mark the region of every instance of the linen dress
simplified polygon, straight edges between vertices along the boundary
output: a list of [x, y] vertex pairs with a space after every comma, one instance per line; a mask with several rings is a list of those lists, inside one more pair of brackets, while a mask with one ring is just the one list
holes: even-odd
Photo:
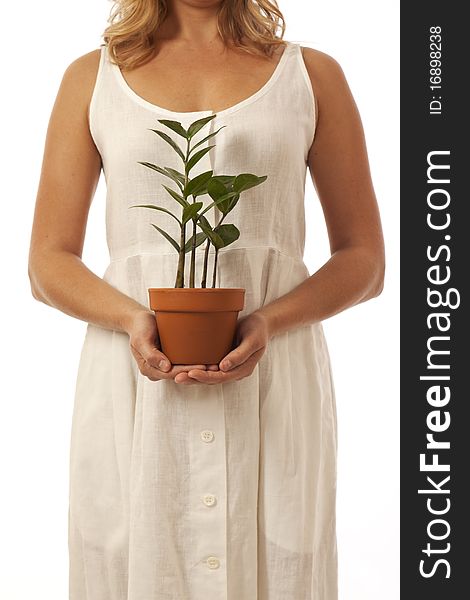
[[[335, 515], [337, 433], [335, 399], [329, 356], [321, 323], [295, 328], [272, 338], [251, 376], [217, 385], [178, 385], [172, 380], [151, 381], [138, 371], [125, 333], [88, 324], [79, 361], [71, 431], [69, 528], [70, 600], [337, 600], [337, 565]], [[217, 287], [245, 287], [246, 295], [241, 317], [289, 292], [310, 276], [303, 259], [305, 230], [304, 203], [307, 153], [314, 139], [316, 123], [314, 95], [299, 45], [289, 41], [270, 79], [253, 95], [223, 111], [176, 112], [156, 106], [134, 93], [117, 65], [110, 62], [106, 45], [101, 45], [101, 60], [90, 106], [90, 131], [101, 156], [107, 190], [106, 231], [110, 260], [102, 279], [148, 307], [148, 287], [174, 287], [178, 253], [150, 224], [155, 223], [177, 238], [177, 224], [168, 214], [130, 206], [134, 204], [158, 204], [174, 211], [176, 204], [162, 186], [172, 181], [137, 161], [182, 169], [176, 152], [150, 129], [159, 129], [176, 136], [157, 119], [177, 120], [185, 127], [196, 120], [216, 113], [216, 117], [198, 132], [193, 143], [224, 125], [218, 135], [201, 145], [216, 144], [191, 171], [191, 177], [211, 169], [217, 174], [252, 173], [269, 176], [264, 183], [243, 193], [227, 221], [236, 224], [242, 233], [237, 241], [219, 252]], [[201, 273], [204, 244], [197, 248], [196, 275]], [[214, 226], [218, 211], [212, 208], [205, 214]], [[211, 200], [208, 195], [197, 198], [207, 205]], [[209, 274], [214, 256], [211, 246]]]

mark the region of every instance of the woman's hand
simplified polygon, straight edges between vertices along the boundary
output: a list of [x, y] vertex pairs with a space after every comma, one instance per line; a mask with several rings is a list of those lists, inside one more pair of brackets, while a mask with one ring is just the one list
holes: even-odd
[[264, 353], [271, 334], [267, 318], [262, 312], [256, 311], [238, 320], [235, 339], [237, 346], [226, 355], [220, 362], [216, 370], [210, 364], [207, 369], [202, 369], [198, 366], [186, 369], [175, 377], [175, 382], [186, 384], [194, 380], [201, 383], [210, 384], [216, 384], [234, 380], [239, 380], [252, 374], [258, 362]]
[[[130, 324], [127, 328], [130, 340], [130, 348], [139, 368], [140, 372], [152, 381], [157, 381], [161, 379], [174, 379], [178, 375], [189, 370], [198, 369], [198, 372], [203, 372], [207, 368], [218, 368], [217, 365], [176, 365], [172, 365], [170, 361], [161, 350], [155, 316], [153, 312], [145, 310], [140, 310], [135, 312], [130, 320]], [[198, 384], [199, 382], [193, 380], [189, 383]]]

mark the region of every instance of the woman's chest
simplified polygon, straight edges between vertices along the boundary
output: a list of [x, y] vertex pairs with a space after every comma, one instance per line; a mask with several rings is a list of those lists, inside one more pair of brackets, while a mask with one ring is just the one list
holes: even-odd
[[279, 57], [277, 52], [274, 58], [254, 56], [215, 58], [208, 58], [201, 56], [193, 56], [184, 58], [180, 55], [161, 57], [135, 69], [121, 72], [123, 79], [136, 94], [152, 104], [176, 112], [193, 112], [210, 110], [220, 112], [254, 95], [271, 79], [277, 68]]

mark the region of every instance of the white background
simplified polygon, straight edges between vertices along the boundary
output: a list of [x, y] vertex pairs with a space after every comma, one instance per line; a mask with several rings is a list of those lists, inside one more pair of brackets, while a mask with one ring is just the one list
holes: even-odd
[[[2, 141], [2, 225], [0, 238], [2, 269], [2, 363], [0, 418], [0, 467], [2, 491], [0, 497], [0, 597], [10, 600], [64, 600], [68, 595], [67, 513], [68, 509], [68, 451], [76, 372], [86, 324], [32, 299], [27, 272], [29, 240], [48, 118], [65, 68], [76, 58], [98, 47], [112, 3], [108, 0], [50, 0], [43, 2], [8, 3], [3, 7], [1, 123]], [[375, 188], [380, 205], [387, 248], [387, 271], [384, 293], [378, 298], [348, 310], [324, 322], [335, 378], [339, 432], [338, 485], [338, 538], [341, 600], [397, 600], [399, 596], [399, 433], [398, 274], [399, 246], [399, 1], [339, 0], [317, 2], [281, 0], [279, 4], [288, 25], [285, 38], [329, 53], [341, 63], [362, 116]], [[108, 260], [104, 227], [104, 182], [102, 178], [91, 209], [83, 260], [93, 271], [102, 276]], [[328, 245], [321, 211], [309, 175], [306, 194], [307, 238], [305, 261], [312, 274], [328, 257]]]

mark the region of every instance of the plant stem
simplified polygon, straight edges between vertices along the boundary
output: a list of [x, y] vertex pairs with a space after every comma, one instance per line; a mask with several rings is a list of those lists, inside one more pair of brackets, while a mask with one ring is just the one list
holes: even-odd
[[206, 283], [208, 266], [208, 256], [209, 252], [210, 244], [211, 243], [209, 238], [207, 238], [207, 241], [204, 254], [203, 273], [202, 279], [201, 282], [201, 287], [204, 288], [206, 287]]
[[194, 288], [195, 286], [195, 261], [196, 255], [195, 257], [196, 245], [196, 222], [193, 218], [193, 230], [192, 245], [191, 252], [190, 275], [190, 280], [189, 287]]
[[[217, 261], [218, 257], [218, 250], [219, 249], [215, 248], [215, 252], [213, 268], [212, 288], [214, 288], [215, 287], [216, 277]], [[216, 226], [216, 227], [220, 226], [227, 215], [227, 213], [222, 215]]]
[[[181, 227], [180, 242], [180, 247], [176, 280], [175, 287], [184, 288], [185, 255], [186, 233], [186, 223]], [[190, 140], [187, 140], [187, 146], [186, 157], [184, 162], [185, 172], [185, 178], [183, 192], [183, 196], [186, 201], [187, 197], [184, 191], [186, 188], [188, 181], [188, 174], [187, 165], [189, 157], [190, 151]]]
[[184, 288], [184, 269], [185, 255], [184, 248], [186, 241], [185, 242], [186, 234], [186, 223], [181, 227], [180, 242], [180, 248], [175, 286], [175, 288]]
[[214, 260], [213, 271], [212, 288], [215, 288], [216, 281], [217, 265], [218, 254], [218, 250], [219, 249], [215, 248], [215, 253]]

